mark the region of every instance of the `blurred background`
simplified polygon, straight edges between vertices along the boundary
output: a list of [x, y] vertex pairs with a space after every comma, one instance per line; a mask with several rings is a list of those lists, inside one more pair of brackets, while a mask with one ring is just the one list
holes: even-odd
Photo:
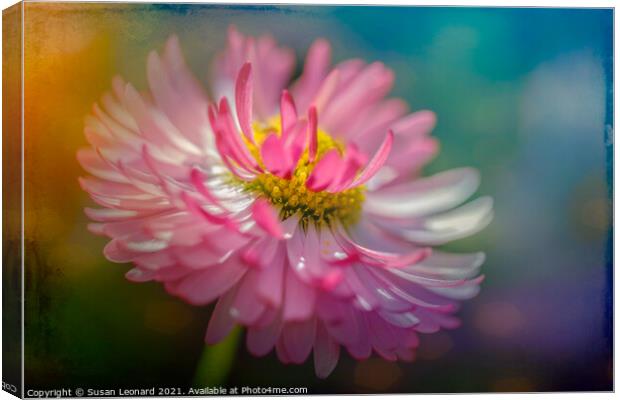
[[[345, 354], [333, 374], [323, 381], [315, 377], [311, 360], [302, 366], [282, 366], [273, 354], [261, 359], [250, 356], [243, 346], [222, 348], [212, 354], [217, 363], [210, 382], [230, 386], [305, 386], [312, 393], [543, 391], [612, 390], [612, 246], [611, 189], [613, 131], [612, 96], [612, 9], [353, 7], [305, 7], [25, 3], [26, 239], [26, 384], [27, 388], [190, 386], [204, 350], [203, 339], [211, 307], [192, 307], [166, 294], [160, 284], [132, 284], [122, 277], [129, 266], [108, 263], [100, 253], [106, 241], [87, 232], [83, 207], [92, 204], [76, 182], [84, 174], [74, 157], [77, 149], [85, 145], [82, 121], [117, 73], [145, 90], [145, 60], [150, 49], [161, 49], [169, 34], [178, 34], [190, 67], [206, 86], [213, 53], [224, 46], [227, 25], [233, 23], [245, 34], [271, 33], [279, 42], [296, 50], [299, 66], [310, 43], [319, 36], [332, 41], [334, 62], [353, 57], [382, 61], [397, 73], [393, 95], [406, 99], [413, 109], [432, 109], [439, 116], [435, 133], [443, 146], [440, 155], [426, 168], [428, 173], [461, 166], [475, 166], [483, 174], [480, 192], [495, 198], [496, 218], [481, 234], [446, 246], [447, 250], [488, 252], [482, 294], [465, 304], [460, 314], [465, 324], [457, 330], [424, 336], [415, 363], [389, 363], [375, 357], [358, 363]], [[225, 367], [227, 357], [232, 360], [228, 374]]]

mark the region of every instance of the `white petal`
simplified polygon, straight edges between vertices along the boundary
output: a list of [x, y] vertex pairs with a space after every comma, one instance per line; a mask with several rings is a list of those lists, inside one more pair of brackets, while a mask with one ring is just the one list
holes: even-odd
[[378, 313], [381, 317], [391, 324], [401, 328], [410, 328], [418, 324], [420, 321], [412, 312], [394, 313], [386, 311], [380, 310]]
[[472, 283], [472, 284], [465, 285], [457, 287], [443, 288], [426, 288], [435, 293], [451, 299], [458, 300], [466, 300], [470, 299], [474, 297], [478, 294], [480, 290], [480, 286], [477, 284]]
[[411, 227], [401, 227], [382, 221], [376, 221], [380, 226], [414, 243], [428, 245], [440, 245], [455, 240], [469, 236], [479, 231], [489, 224], [493, 216], [493, 200], [489, 197], [481, 197], [458, 208], [447, 212], [435, 215], [419, 220]]
[[401, 269], [401, 273], [408, 274], [447, 279], [467, 279], [478, 275], [481, 266], [485, 259], [485, 254], [481, 252], [468, 254], [451, 254], [438, 251], [434, 251], [429, 257], [418, 263]]
[[124, 246], [131, 250], [139, 252], [153, 252], [160, 251], [168, 247], [168, 243], [165, 241], [154, 239], [150, 239], [152, 240], [148, 240], [137, 242], [128, 242], [124, 243]]
[[479, 184], [479, 174], [475, 169], [467, 168], [460, 168], [441, 173], [409, 183], [402, 184], [368, 193], [364, 206], [365, 211], [375, 214], [388, 217], [411, 217], [422, 216], [446, 210], [459, 205], [475, 192]]

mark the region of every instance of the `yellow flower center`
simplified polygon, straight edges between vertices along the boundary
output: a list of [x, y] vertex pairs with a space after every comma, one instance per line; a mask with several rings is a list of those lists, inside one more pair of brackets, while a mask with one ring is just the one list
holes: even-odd
[[[345, 225], [354, 224], [359, 217], [364, 199], [364, 187], [362, 186], [336, 193], [331, 193], [324, 191], [314, 192], [306, 188], [305, 184], [316, 164], [328, 150], [336, 148], [342, 155], [345, 147], [319, 128], [317, 154], [313, 162], [309, 162], [308, 148], [304, 150], [290, 179], [283, 179], [268, 172], [258, 175], [252, 182], [243, 182], [244, 187], [249, 191], [265, 198], [278, 209], [280, 218], [284, 220], [294, 215], [298, 216], [302, 227], [307, 227], [308, 223], [313, 222], [318, 228], [324, 224], [329, 225], [335, 221], [339, 221]], [[274, 132], [279, 135], [281, 131], [279, 118], [274, 118], [267, 124], [254, 123], [253, 127], [256, 146], [246, 141], [249, 150], [263, 168], [259, 147], [268, 136]]]

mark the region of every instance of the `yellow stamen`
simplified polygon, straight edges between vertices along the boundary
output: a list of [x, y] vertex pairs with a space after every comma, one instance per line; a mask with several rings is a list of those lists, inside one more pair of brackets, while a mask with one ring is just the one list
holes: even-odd
[[[295, 215], [299, 217], [301, 226], [306, 227], [311, 221], [318, 227], [324, 224], [328, 225], [336, 220], [346, 225], [355, 223], [359, 217], [364, 199], [364, 187], [362, 186], [337, 193], [330, 193], [325, 191], [315, 192], [307, 189], [305, 184], [316, 164], [326, 152], [332, 149], [338, 149], [341, 155], [344, 151], [344, 146], [320, 129], [318, 135], [317, 157], [313, 162], [309, 162], [307, 147], [302, 155], [290, 179], [284, 179], [266, 172], [259, 175], [251, 182], [240, 182], [248, 191], [265, 198], [279, 210], [279, 216], [283, 220]], [[260, 145], [272, 133], [280, 134], [280, 118], [274, 118], [266, 125], [253, 124], [254, 138], [257, 145], [247, 142], [248, 149], [262, 167], [264, 166], [260, 156]]]

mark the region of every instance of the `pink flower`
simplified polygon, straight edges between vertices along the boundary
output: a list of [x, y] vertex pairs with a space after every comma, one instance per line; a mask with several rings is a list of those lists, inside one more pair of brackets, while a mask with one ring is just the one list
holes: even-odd
[[431, 248], [479, 232], [492, 218], [492, 200], [483, 197], [461, 206], [477, 189], [479, 178], [476, 170], [464, 168], [419, 178], [419, 169], [437, 153], [438, 143], [429, 134], [436, 121], [431, 111], [408, 112], [403, 101], [386, 97], [393, 85], [394, 73], [380, 62], [368, 64], [354, 58], [331, 67], [329, 43], [317, 39], [308, 52], [301, 76], [285, 90], [295, 64], [292, 51], [277, 46], [271, 37], [247, 38], [231, 27], [226, 50], [217, 57], [212, 85], [215, 102], [211, 102], [184, 62], [176, 36], [169, 39], [162, 54], [150, 53], [146, 67], [150, 92], [141, 94], [132, 86], [115, 77], [112, 94], [105, 94], [87, 121], [85, 133], [91, 147], [79, 151], [78, 160], [92, 176], [79, 181], [101, 209], [86, 208], [91, 232], [111, 238], [103, 252], [110, 261], [133, 264], [126, 277], [135, 282], [160, 281], [168, 292], [198, 306], [217, 301], [206, 335], [208, 344], [222, 340], [236, 324], [247, 327], [247, 347], [256, 357], [268, 354], [274, 348], [283, 363], [303, 363], [313, 351], [316, 374], [324, 378], [336, 367], [341, 346], [357, 359], [367, 358], [374, 352], [389, 360], [413, 360], [419, 334], [459, 326], [454, 315], [460, 301], [476, 295], [481, 281], [478, 271], [484, 259], [483, 253], [451, 254]]

